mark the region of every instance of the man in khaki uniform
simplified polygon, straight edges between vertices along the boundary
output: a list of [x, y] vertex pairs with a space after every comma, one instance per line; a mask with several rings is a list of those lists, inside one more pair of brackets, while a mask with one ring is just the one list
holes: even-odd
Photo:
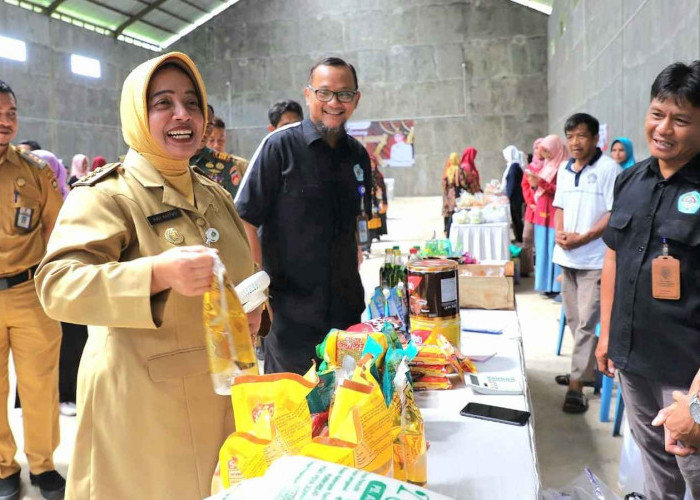
[[[8, 356], [11, 347], [16, 370], [19, 394], [22, 400], [25, 450], [29, 464], [31, 483], [39, 486], [44, 498], [62, 498], [66, 482], [54, 469], [53, 453], [59, 443], [58, 372], [61, 332], [59, 323], [47, 317], [40, 305], [33, 281], [35, 271], [46, 250], [46, 243], [54, 225], [62, 200], [54, 174], [44, 161], [30, 153], [20, 151], [10, 143], [17, 133], [17, 103], [14, 93], [5, 82], [0, 81], [0, 348], [0, 402], [5, 405], [8, 395]], [[17, 449], [8, 421], [7, 413], [4, 409], [0, 414], [0, 500], [19, 499], [20, 466], [14, 459]]]

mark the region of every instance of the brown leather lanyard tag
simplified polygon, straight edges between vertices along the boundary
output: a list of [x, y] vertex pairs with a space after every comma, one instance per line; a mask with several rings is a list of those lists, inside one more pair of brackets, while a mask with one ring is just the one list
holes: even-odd
[[680, 300], [680, 261], [668, 255], [663, 255], [656, 258], [652, 261], [652, 295], [654, 299], [669, 300]]

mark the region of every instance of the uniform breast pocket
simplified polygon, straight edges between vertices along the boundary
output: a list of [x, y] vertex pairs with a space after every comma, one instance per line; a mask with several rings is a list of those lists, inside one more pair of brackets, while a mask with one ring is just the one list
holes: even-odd
[[675, 244], [679, 244], [684, 247], [697, 247], [700, 243], [700, 218], [695, 216], [685, 219], [669, 219], [665, 221], [659, 226], [658, 233], [658, 237], [667, 239], [671, 245]]
[[611, 215], [608, 225], [613, 228], [619, 231], [622, 231], [629, 226], [632, 216], [630, 213], [615, 211]]
[[11, 216], [5, 223], [9, 225], [8, 229], [10, 234], [21, 234], [31, 232], [38, 225], [40, 216], [41, 209], [40, 202], [36, 198], [25, 196], [18, 196], [15, 201], [11, 204], [12, 209]]

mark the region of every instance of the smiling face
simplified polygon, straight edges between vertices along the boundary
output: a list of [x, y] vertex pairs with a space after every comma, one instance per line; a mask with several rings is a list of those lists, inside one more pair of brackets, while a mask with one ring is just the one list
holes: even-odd
[[0, 95], [0, 155], [4, 154], [10, 143], [15, 138], [17, 131], [17, 111], [16, 102], [12, 94], [3, 92]]
[[[334, 134], [342, 131], [346, 122], [352, 115], [360, 99], [359, 91], [351, 102], [342, 104], [335, 95], [329, 102], [322, 102], [318, 100], [313, 90], [306, 87], [304, 91], [306, 102], [309, 109], [309, 119], [320, 129], [325, 129]], [[315, 90], [350, 91], [356, 90], [352, 72], [348, 67], [319, 65], [314, 71], [309, 83]]]
[[590, 158], [594, 155], [599, 137], [598, 134], [594, 135], [592, 134], [585, 123], [581, 123], [572, 129], [567, 131], [566, 134], [567, 145], [570, 153], [575, 160], [586, 160]]
[[148, 90], [148, 109], [149, 129], [153, 138], [166, 155], [176, 160], [183, 160], [188, 159], [197, 151], [203, 132], [204, 119], [199, 100], [193, 82], [184, 71], [174, 67], [168, 66], [156, 72], [150, 82]]
[[226, 130], [222, 128], [213, 127], [211, 133], [207, 142], [207, 146], [212, 149], [218, 152], [222, 153], [226, 152]]
[[611, 156], [619, 165], [625, 162], [627, 158], [627, 154], [624, 147], [621, 142], [616, 142], [611, 149]]
[[678, 102], [672, 96], [662, 101], [654, 98], [649, 106], [645, 121], [645, 133], [651, 155], [673, 167], [681, 167], [700, 152], [700, 109], [693, 106], [685, 100]]

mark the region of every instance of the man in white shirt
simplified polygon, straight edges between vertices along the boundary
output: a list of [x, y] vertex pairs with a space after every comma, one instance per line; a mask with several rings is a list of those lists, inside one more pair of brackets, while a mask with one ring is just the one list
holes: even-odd
[[582, 391], [584, 385], [590, 385], [594, 382], [596, 361], [594, 355], [597, 343], [596, 328], [600, 320], [600, 281], [606, 247], [601, 237], [608, 221], [613, 202], [614, 182], [621, 169], [615, 161], [605, 155], [597, 148], [599, 124], [595, 118], [585, 113], [578, 113], [571, 116], [565, 125], [567, 145], [572, 158], [560, 165], [557, 177], [557, 186], [553, 204], [556, 209], [555, 215], [556, 245], [552, 260], [562, 267], [562, 293], [567, 322], [574, 336], [574, 344], [570, 376], [557, 376], [557, 381], [569, 384], [562, 410], [568, 413], [584, 413], [588, 407], [588, 402]]

